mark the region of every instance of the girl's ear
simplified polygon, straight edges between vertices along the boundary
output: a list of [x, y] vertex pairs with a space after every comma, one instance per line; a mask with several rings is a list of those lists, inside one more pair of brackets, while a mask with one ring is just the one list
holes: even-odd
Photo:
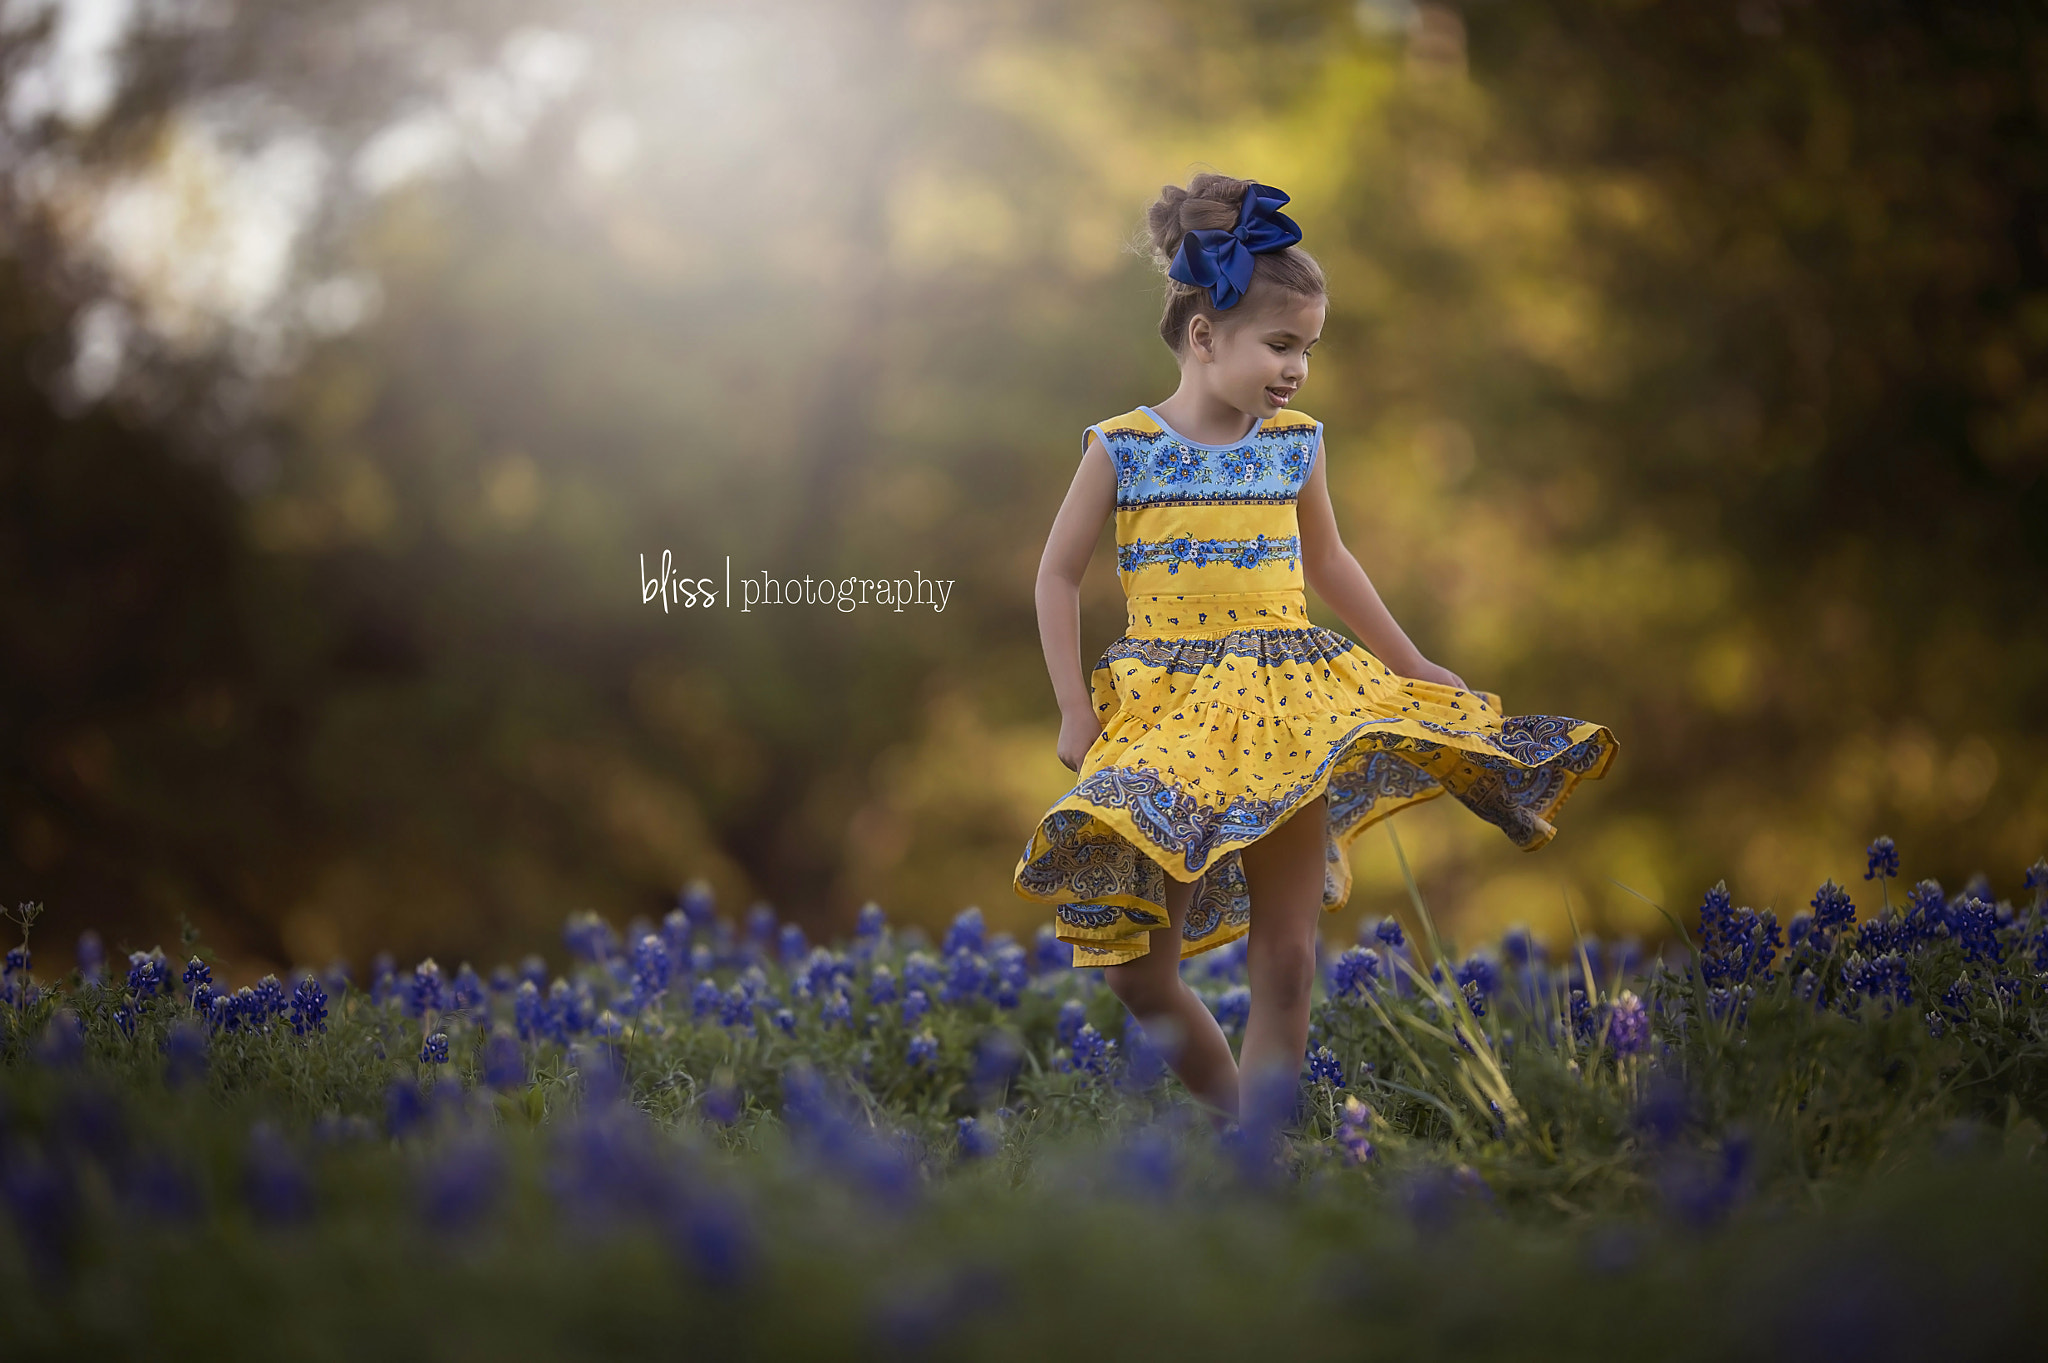
[[1189, 321], [1188, 344], [1189, 353], [1204, 362], [1214, 362], [1215, 333], [1208, 315], [1197, 313]]

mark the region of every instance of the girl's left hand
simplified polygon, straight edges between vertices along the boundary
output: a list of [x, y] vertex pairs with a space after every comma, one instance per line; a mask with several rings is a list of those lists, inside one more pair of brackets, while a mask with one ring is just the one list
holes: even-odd
[[1413, 674], [1416, 679], [1428, 681], [1466, 691], [1471, 690], [1461, 677], [1447, 669], [1425, 659], [1422, 664]]

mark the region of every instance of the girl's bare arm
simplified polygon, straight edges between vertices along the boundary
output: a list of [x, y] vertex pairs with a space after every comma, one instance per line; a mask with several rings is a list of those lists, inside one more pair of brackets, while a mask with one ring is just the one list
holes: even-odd
[[1298, 498], [1297, 509], [1305, 580], [1378, 659], [1398, 674], [1466, 689], [1463, 679], [1425, 658], [1391, 615], [1365, 571], [1341, 539], [1327, 488], [1326, 460], [1320, 438], [1311, 473]]
[[1043, 651], [1062, 717], [1059, 757], [1071, 769], [1078, 770], [1080, 760], [1101, 732], [1089, 685], [1081, 670], [1079, 603], [1080, 583], [1105, 522], [1115, 505], [1115, 474], [1106, 449], [1091, 432], [1076, 474], [1051, 529], [1036, 579], [1035, 598]]

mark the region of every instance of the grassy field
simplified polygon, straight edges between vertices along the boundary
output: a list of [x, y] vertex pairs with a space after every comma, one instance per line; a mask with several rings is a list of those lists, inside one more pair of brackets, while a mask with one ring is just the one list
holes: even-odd
[[[1881, 839], [1858, 897], [1829, 883], [1788, 923], [1709, 891], [1663, 958], [1582, 938], [1557, 960], [1523, 936], [1462, 953], [1439, 941], [1418, 895], [1419, 943], [1390, 921], [1328, 951], [1304, 1077], [1216, 1133], [1093, 971], [1073, 971], [1058, 943], [990, 937], [970, 911], [937, 943], [894, 931], [871, 905], [853, 942], [816, 947], [760, 909], [732, 923], [696, 888], [659, 924], [570, 919], [561, 974], [536, 958], [487, 972], [388, 962], [226, 989], [195, 942], [105, 963], [89, 935], [68, 979], [37, 981], [27, 944], [8, 956], [0, 1092], [0, 1167], [13, 1233], [0, 1236], [0, 1329], [11, 1356], [162, 1350], [214, 1358], [780, 1356], [1041, 1358], [1055, 1354], [1263, 1355], [1275, 1349], [1540, 1359], [1607, 1346], [1654, 1358], [2009, 1357], [2048, 1324], [2038, 1285], [2048, 1279], [2048, 865], [2030, 869], [2018, 900], [1894, 881], [1898, 854]], [[1191, 960], [1185, 973], [1234, 1037], [1244, 1020], [1243, 954], [1228, 948]]]

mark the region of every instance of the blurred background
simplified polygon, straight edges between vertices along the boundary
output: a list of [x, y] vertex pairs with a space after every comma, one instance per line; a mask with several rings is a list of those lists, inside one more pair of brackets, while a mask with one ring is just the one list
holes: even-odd
[[[2040, 6], [1836, 6], [1755, 0], [1412, 4], [1404, 0], [762, 0], [758, 3], [7, 0], [0, 4], [0, 900], [46, 902], [38, 964], [53, 970], [86, 925], [120, 950], [174, 940], [184, 914], [241, 975], [377, 950], [494, 960], [558, 947], [567, 912], [657, 916], [700, 874], [734, 913], [756, 900], [829, 935], [872, 898], [899, 920], [939, 924], [970, 903], [1023, 934], [1046, 918], [1009, 886], [1032, 822], [1069, 786], [1031, 601], [1036, 564], [1090, 422], [1170, 394], [1177, 374], [1155, 332], [1162, 277], [1128, 246], [1158, 188], [1206, 168], [1282, 186], [1333, 287], [1327, 329], [1299, 406], [1327, 423], [1331, 489], [1347, 540], [1424, 652], [1523, 711], [1602, 720], [1624, 745], [1610, 777], [1576, 794], [1550, 847], [1530, 856], [1446, 799], [1395, 821], [1430, 904], [1468, 944], [1519, 921], [1555, 943], [1566, 921], [1653, 941], [1715, 881], [1787, 917], [1832, 875], [1870, 904], [1863, 845], [1895, 835], [1910, 878], [1985, 873], [2006, 896], [2048, 844], [2048, 162]], [[680, 571], [955, 578], [946, 611], [665, 612], [640, 600], [639, 559], [671, 549]], [[1355, 847], [1357, 889], [1332, 934], [1407, 903], [1386, 832]], [[1083, 658], [1092, 661], [1124, 624], [1108, 524], [1084, 599]]]

